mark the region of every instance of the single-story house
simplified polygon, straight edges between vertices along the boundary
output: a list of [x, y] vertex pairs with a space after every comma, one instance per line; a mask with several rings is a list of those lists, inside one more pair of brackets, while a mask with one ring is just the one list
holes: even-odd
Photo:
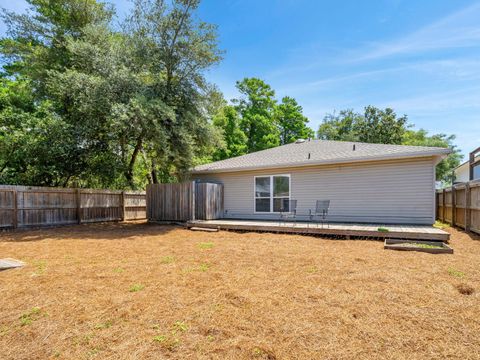
[[317, 140], [297, 140], [297, 142], [237, 157], [198, 166], [193, 169], [192, 176], [194, 180], [222, 183], [224, 187], [224, 217], [240, 219], [278, 219], [282, 199], [297, 199], [297, 215], [300, 220], [307, 220], [309, 211], [315, 208], [316, 200], [330, 200], [329, 221], [366, 223], [425, 224], [433, 224], [435, 220], [435, 166], [450, 153], [449, 149], [432, 147], [393, 145]]

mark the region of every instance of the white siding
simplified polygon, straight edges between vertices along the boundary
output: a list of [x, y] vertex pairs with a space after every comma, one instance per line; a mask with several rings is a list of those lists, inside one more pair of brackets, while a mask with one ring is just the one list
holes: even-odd
[[434, 165], [432, 157], [407, 161], [381, 162], [332, 166], [319, 166], [307, 168], [299, 168], [223, 173], [203, 175], [193, 175], [194, 179], [215, 181], [223, 183], [225, 198], [224, 207], [226, 211], [225, 217], [252, 219], [277, 219], [279, 214], [254, 214], [254, 175], [291, 174], [291, 199], [298, 200], [297, 211], [300, 219], [307, 219], [308, 209], [314, 209], [316, 200], [331, 200], [329, 219], [333, 221], [417, 224], [432, 224], [434, 220]]
[[469, 180], [469, 165], [468, 163], [464, 163], [455, 169], [455, 182], [468, 182]]

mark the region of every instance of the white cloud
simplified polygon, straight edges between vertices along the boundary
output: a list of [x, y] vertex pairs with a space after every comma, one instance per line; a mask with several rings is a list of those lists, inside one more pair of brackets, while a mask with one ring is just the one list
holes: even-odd
[[424, 52], [453, 48], [479, 47], [480, 43], [480, 3], [476, 3], [418, 30], [402, 38], [395, 40], [379, 44], [373, 44], [366, 49], [361, 50], [359, 55], [352, 58], [353, 61], [359, 61], [372, 60], [400, 54], [416, 54]]

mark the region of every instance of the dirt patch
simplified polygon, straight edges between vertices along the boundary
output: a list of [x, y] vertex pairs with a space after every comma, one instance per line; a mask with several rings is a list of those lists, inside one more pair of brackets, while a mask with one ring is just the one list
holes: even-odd
[[425, 253], [384, 251], [383, 242], [354, 240], [326, 240], [307, 236], [224, 232], [210, 233], [189, 231], [179, 227], [128, 223], [124, 224], [96, 224], [50, 229], [4, 233], [0, 235], [0, 255], [25, 261], [26, 267], [0, 273], [0, 346], [2, 359], [164, 359], [315, 359], [320, 358], [343, 359], [423, 359], [440, 358], [471, 359], [480, 357], [480, 299], [477, 290], [465, 297], [457, 284], [465, 284], [474, 289], [480, 289], [480, 239], [449, 228], [454, 255], [440, 256]]
[[473, 287], [467, 284], [465, 284], [461, 283], [463, 284], [458, 284], [456, 287], [459, 292], [464, 295], [472, 295], [475, 291]]

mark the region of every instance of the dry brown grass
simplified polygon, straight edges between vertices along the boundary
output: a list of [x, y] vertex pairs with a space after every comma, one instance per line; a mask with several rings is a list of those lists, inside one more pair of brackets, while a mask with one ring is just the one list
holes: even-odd
[[[180, 228], [136, 223], [88, 225], [0, 234], [0, 255], [24, 260], [28, 265], [22, 269], [0, 272], [0, 358], [5, 359], [40, 359], [49, 358], [72, 359], [160, 359], [164, 358], [263, 359], [428, 359], [437, 358], [480, 359], [480, 240], [450, 228], [455, 255], [434, 255], [425, 253], [384, 251], [382, 242], [329, 240], [303, 236], [249, 233], [214, 233], [192, 232]], [[460, 289], [477, 290], [465, 296]]]

